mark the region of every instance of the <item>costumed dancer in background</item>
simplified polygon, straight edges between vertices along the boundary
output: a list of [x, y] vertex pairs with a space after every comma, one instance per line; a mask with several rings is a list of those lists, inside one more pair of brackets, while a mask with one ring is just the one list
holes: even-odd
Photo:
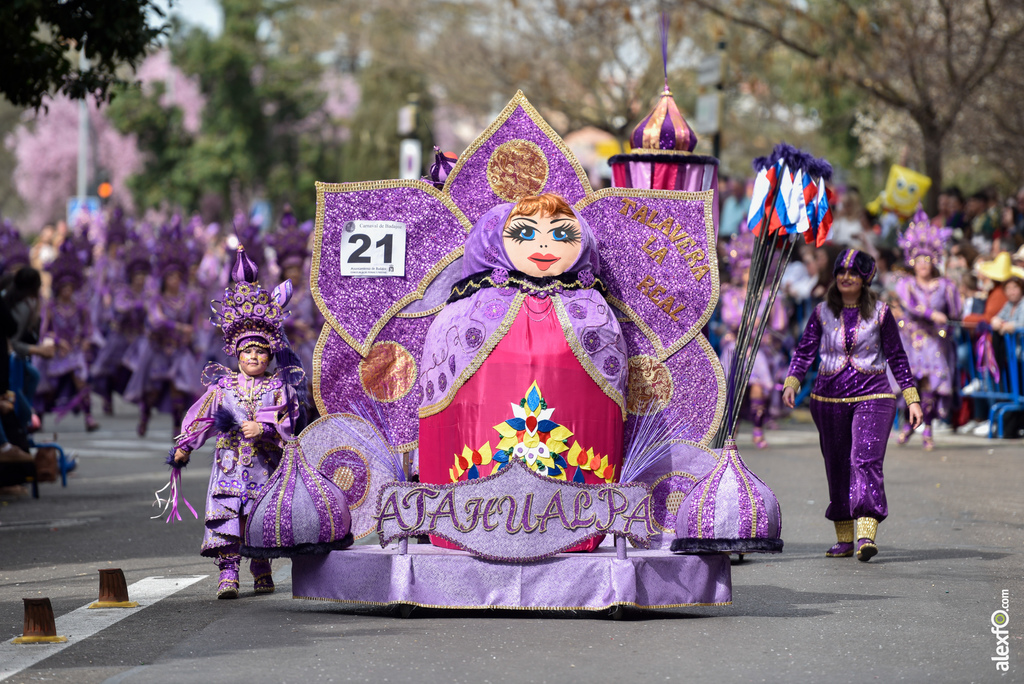
[[[240, 246], [232, 272], [235, 285], [225, 291], [220, 311], [214, 315], [224, 335], [224, 352], [238, 358], [238, 373], [216, 363], [208, 364], [201, 377], [208, 390], [187, 412], [176, 440], [172, 464], [179, 468], [187, 464], [193, 451], [201, 447], [210, 436], [217, 436], [207, 498], [202, 556], [215, 558], [220, 570], [218, 599], [238, 598], [240, 547], [245, 516], [281, 460], [282, 442], [303, 428], [298, 395], [305, 381], [302, 369], [296, 365], [283, 329], [291, 287], [287, 280], [270, 293], [257, 284], [257, 269]], [[275, 591], [269, 559], [252, 559], [250, 566], [257, 595]], [[266, 371], [274, 354], [279, 367], [273, 375]]]
[[[113, 363], [114, 353], [107, 349], [108, 341], [113, 334], [116, 315], [113, 302], [115, 292], [125, 282], [124, 246], [127, 239], [127, 230], [122, 209], [117, 206], [106, 222], [101, 224], [104, 250], [96, 259], [91, 275], [91, 286], [93, 293], [90, 303], [94, 334], [98, 342], [97, 356], [90, 362], [93, 390], [102, 397], [104, 415], [113, 415], [112, 401], [114, 390], [110, 371], [119, 364]], [[122, 348], [117, 354], [124, 353]]]
[[782, 399], [792, 409], [796, 393], [815, 357], [820, 356], [819, 370], [811, 396], [810, 411], [817, 427], [829, 485], [830, 503], [824, 515], [835, 524], [837, 543], [826, 552], [827, 557], [850, 557], [856, 552], [858, 560], [867, 561], [878, 552], [875, 539], [878, 524], [888, 516], [883, 477], [883, 463], [886, 446], [896, 413], [896, 400], [885, 372], [887, 364], [901, 387], [913, 428], [922, 422], [922, 410], [910, 365], [901, 343], [898, 325], [888, 307], [868, 287], [875, 274], [875, 261], [862, 251], [849, 249], [842, 252], [834, 267], [835, 278], [826, 295], [826, 300], [816, 306], [795, 349]]
[[[535, 473], [565, 480], [567, 466], [585, 465], [576, 470], [579, 481], [593, 484], [617, 481], [622, 462], [627, 364], [626, 342], [613, 310], [604, 299], [597, 240], [587, 222], [559, 195], [549, 193], [494, 207], [479, 219], [466, 240], [461, 280], [454, 285], [448, 301], [428, 329], [420, 367], [419, 385], [421, 390], [419, 471], [422, 483], [445, 483], [490, 475], [520, 456]], [[600, 538], [588, 541], [573, 550], [594, 550]], [[453, 547], [445, 541], [431, 538], [435, 545]]]
[[85, 281], [84, 268], [71, 240], [62, 243], [58, 256], [48, 267], [55, 297], [44, 305], [42, 316], [41, 337], [54, 339], [55, 353], [52, 358], [39, 361], [40, 383], [35, 400], [37, 413], [55, 412], [59, 419], [70, 412], [83, 411], [86, 431], [91, 432], [100, 427], [91, 414], [91, 393], [89, 367], [87, 356], [92, 339], [93, 327], [89, 304], [80, 294]]
[[[732, 283], [722, 284], [719, 302], [722, 324], [726, 331], [722, 336], [720, 358], [723, 368], [730, 368], [744, 307], [752, 253], [755, 237], [751, 231], [742, 231], [730, 241], [726, 256]], [[749, 381], [748, 389], [750, 418], [753, 424], [752, 438], [756, 448], [766, 448], [768, 444], [764, 434], [764, 426], [768, 417], [771, 395], [775, 385], [775, 375], [771, 358], [778, 345], [773, 338], [784, 330], [787, 322], [783, 306], [778, 301], [773, 305], [769, 326], [758, 350]]]
[[152, 408], [171, 413], [173, 424], [179, 425], [186, 409], [202, 392], [197, 380], [201, 368], [194, 350], [194, 337], [202, 309], [196, 296], [185, 286], [188, 271], [187, 254], [180, 246], [181, 234], [172, 229], [161, 234], [157, 259], [161, 289], [152, 299], [147, 314], [147, 339], [137, 369], [132, 375], [125, 392], [125, 398], [140, 405], [140, 419], [137, 431], [140, 436], [146, 435]]
[[149, 249], [137, 239], [132, 239], [122, 254], [122, 266], [128, 281], [109, 285], [111, 301], [103, 317], [108, 321], [105, 342], [91, 368], [94, 388], [104, 397], [105, 407], [112, 402], [114, 393], [124, 395], [132, 374], [138, 369], [146, 348], [146, 331], [147, 313], [154, 296], [147, 283], [152, 269]]
[[[290, 207], [286, 205], [277, 232], [269, 236], [268, 240], [275, 253], [279, 271], [283, 280], [289, 280], [294, 288], [290, 302], [291, 314], [285, 322], [285, 331], [293, 349], [301, 361], [304, 369], [311, 370], [316, 345], [324, 320], [308, 288], [309, 278], [308, 259], [310, 255], [309, 242], [313, 227], [312, 221], [299, 225]], [[312, 420], [315, 407], [312, 403], [307, 408]], [[308, 396], [313, 397], [311, 385], [308, 389]], [[312, 373], [308, 372], [307, 378], [311, 383]]]
[[[920, 208], [899, 241], [904, 257], [913, 270], [913, 275], [901, 278], [894, 288], [904, 315], [899, 324], [901, 336], [921, 397], [924, 427], [921, 441], [925, 450], [930, 451], [934, 448], [932, 424], [936, 416], [945, 417], [950, 409], [956, 363], [956, 353], [949, 321], [960, 320], [962, 313], [961, 300], [957, 284], [939, 275], [938, 265], [945, 244], [951, 235], [952, 230], [933, 226], [924, 212]], [[899, 444], [905, 444], [913, 434], [913, 428], [906, 421], [898, 437]]]

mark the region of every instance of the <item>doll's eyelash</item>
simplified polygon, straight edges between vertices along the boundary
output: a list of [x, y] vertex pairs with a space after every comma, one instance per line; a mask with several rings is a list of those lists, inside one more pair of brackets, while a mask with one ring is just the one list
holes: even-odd
[[570, 244], [575, 244], [580, 241], [581, 233], [579, 228], [572, 222], [567, 222], [561, 224], [555, 225], [551, 231], [553, 236], [555, 231], [560, 231], [565, 233], [565, 237], [558, 241]]
[[532, 231], [536, 232], [536, 227], [527, 223], [513, 223], [507, 227], [504, 233], [504, 236], [514, 240], [518, 243], [522, 243], [528, 240], [522, 237], [522, 233], [526, 231]]

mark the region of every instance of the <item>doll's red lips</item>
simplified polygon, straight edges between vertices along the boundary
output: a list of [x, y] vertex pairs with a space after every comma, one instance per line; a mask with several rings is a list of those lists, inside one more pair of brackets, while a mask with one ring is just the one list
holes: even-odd
[[559, 260], [560, 258], [550, 254], [535, 253], [527, 258], [536, 264], [540, 270], [545, 271], [555, 262]]

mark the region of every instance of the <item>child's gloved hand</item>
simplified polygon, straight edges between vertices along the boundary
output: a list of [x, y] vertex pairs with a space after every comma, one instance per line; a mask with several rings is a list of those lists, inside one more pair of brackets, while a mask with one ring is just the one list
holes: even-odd
[[263, 430], [261, 423], [254, 421], [245, 421], [241, 423], [241, 430], [244, 436], [248, 439], [254, 439], [260, 436]]

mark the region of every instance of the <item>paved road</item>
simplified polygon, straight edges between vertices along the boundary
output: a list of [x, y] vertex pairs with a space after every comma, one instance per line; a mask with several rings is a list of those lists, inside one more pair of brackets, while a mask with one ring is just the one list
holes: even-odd
[[[880, 555], [867, 564], [822, 556], [832, 541], [832, 528], [822, 517], [828, 493], [813, 428], [795, 422], [770, 435], [772, 448], [758, 452], [741, 439], [740, 447], [751, 468], [777, 491], [784, 515], [785, 553], [758, 557], [733, 568], [733, 605], [662, 612], [631, 611], [619, 622], [592, 615], [561, 614], [543, 619], [532, 613], [417, 610], [406, 620], [393, 611], [344, 609], [335, 604], [291, 600], [287, 562], [275, 564], [279, 593], [255, 598], [250, 586], [239, 601], [215, 601], [216, 566], [197, 555], [202, 527], [194, 520], [172, 525], [150, 519], [152, 495], [167, 479], [162, 460], [172, 428], [166, 419], [153, 421], [149, 438], [137, 440], [127, 408], [118, 407], [124, 417], [106, 418], [100, 431], [88, 436], [70, 418], [60, 440], [80, 455], [81, 466], [66, 488], [44, 484], [41, 499], [0, 497], [0, 638], [7, 641], [22, 632], [22, 597], [49, 596], [59, 617], [96, 600], [98, 568], [121, 567], [130, 584], [151, 576], [208, 576], [15, 674], [5, 681], [181, 683], [195, 681], [473, 682], [680, 681], [703, 677], [718, 682], [957, 682], [1024, 681], [1023, 609], [1024, 488], [1022, 443], [940, 435], [935, 453], [891, 445], [886, 470], [891, 518], [880, 527]], [[998, 644], [989, 622], [1005, 590], [1009, 597], [1010, 672], [1001, 676], [992, 660]], [[202, 503], [209, 450], [201, 452], [185, 475], [185, 493], [193, 503]], [[11, 655], [0, 647], [0, 672]]]

